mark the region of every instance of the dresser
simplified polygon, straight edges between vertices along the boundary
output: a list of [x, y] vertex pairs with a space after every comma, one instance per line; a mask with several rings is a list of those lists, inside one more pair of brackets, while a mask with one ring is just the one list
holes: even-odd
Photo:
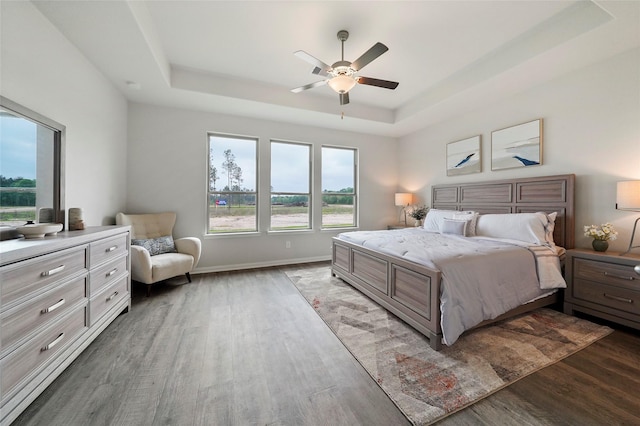
[[41, 239], [19, 239], [0, 242], [0, 426], [9, 425], [119, 314], [130, 309], [130, 226], [105, 226], [88, 228], [81, 231], [67, 231]]
[[640, 330], [640, 275], [634, 271], [634, 267], [640, 264], [640, 255], [632, 254], [621, 256], [617, 252], [602, 253], [589, 250], [576, 249], [567, 251], [566, 271], [567, 285], [564, 301], [564, 313], [571, 314], [577, 311], [635, 328]]

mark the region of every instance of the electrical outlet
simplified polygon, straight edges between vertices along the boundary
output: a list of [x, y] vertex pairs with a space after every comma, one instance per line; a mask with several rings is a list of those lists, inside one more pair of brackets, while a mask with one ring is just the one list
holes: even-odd
[[285, 248], [289, 249], [290, 247], [291, 249], [291, 243], [290, 241], [286, 241], [285, 244]]

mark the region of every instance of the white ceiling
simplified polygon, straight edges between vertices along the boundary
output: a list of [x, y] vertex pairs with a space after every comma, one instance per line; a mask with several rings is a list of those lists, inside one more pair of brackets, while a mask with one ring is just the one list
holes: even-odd
[[[131, 101], [214, 112], [398, 137], [431, 124], [500, 100], [552, 78], [640, 45], [640, 1], [206, 1], [110, 1], [33, 1], [40, 11]], [[401, 82], [396, 91], [358, 84], [350, 93], [351, 104], [340, 107], [337, 95], [326, 85], [295, 94], [289, 89], [322, 79], [311, 73], [313, 66], [292, 55], [300, 49], [329, 64], [340, 60], [341, 45], [335, 34], [343, 28], [351, 33], [345, 44], [345, 60], [353, 61], [378, 41], [384, 43], [390, 50], [365, 67], [358, 75]]]

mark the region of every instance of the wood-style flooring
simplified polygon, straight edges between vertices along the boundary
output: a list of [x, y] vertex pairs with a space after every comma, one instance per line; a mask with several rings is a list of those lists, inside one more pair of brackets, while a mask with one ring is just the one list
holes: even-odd
[[[133, 306], [130, 312], [119, 316], [51, 386], [15, 421], [14, 425], [361, 425], [409, 425], [408, 421], [317, 315], [283, 273], [287, 267], [195, 275], [191, 285], [182, 277], [153, 287], [151, 298], [145, 297], [144, 285], [133, 285]], [[576, 354], [540, 371], [441, 421], [440, 425], [581, 425], [640, 424], [640, 335], [637, 331], [617, 330], [610, 335]]]

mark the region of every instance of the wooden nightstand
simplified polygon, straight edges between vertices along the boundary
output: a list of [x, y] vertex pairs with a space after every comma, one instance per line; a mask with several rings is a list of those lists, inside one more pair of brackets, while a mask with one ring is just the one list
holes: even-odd
[[634, 266], [640, 265], [640, 255], [630, 254], [621, 257], [617, 252], [601, 253], [589, 250], [576, 249], [567, 251], [566, 272], [567, 287], [564, 300], [564, 313], [571, 314], [577, 311], [635, 328], [640, 330], [640, 276], [634, 270]]

